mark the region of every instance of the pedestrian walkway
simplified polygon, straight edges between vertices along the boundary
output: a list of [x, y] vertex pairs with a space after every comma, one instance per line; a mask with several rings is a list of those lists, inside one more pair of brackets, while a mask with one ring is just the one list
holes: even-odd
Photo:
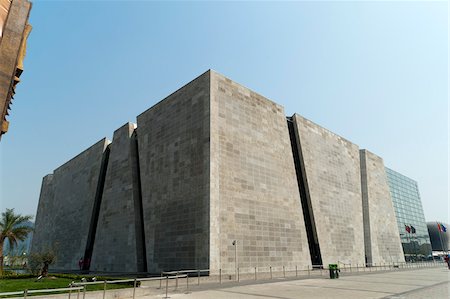
[[[449, 299], [450, 271], [442, 267], [425, 269], [377, 273], [365, 273], [345, 274], [338, 279], [316, 278], [297, 280], [280, 280], [272, 282], [261, 282], [243, 285], [230, 284], [226, 285], [205, 285], [197, 287], [193, 286], [188, 294], [182, 292], [176, 293], [172, 291], [169, 295], [170, 298], [188, 299], [192, 298], [201, 299], [211, 298], [218, 299], [252, 299], [256, 298], [295, 299], [311, 298], [320, 299], [340, 298], [345, 299], [368, 299], [372, 298], [389, 299], [417, 299], [421, 298], [432, 299]], [[164, 298], [165, 294], [155, 295], [155, 298]]]

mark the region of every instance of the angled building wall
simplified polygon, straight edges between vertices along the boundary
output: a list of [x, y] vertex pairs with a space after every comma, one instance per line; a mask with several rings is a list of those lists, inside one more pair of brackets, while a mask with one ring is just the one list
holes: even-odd
[[364, 264], [364, 244], [359, 157], [359, 150], [358, 146], [296, 114], [291, 118], [293, 119], [298, 148], [300, 153], [306, 198], [301, 198], [308, 202], [317, 240], [319, 244], [322, 264], [327, 265], [331, 263]]
[[43, 178], [32, 251], [42, 250], [48, 245], [57, 247], [58, 260], [53, 269], [78, 270], [78, 259], [93, 260], [84, 266], [85, 270], [113, 272], [157, 272], [182, 269], [210, 269], [210, 274], [233, 274], [237, 266], [242, 273], [263, 269], [305, 269], [313, 263], [326, 265], [333, 263], [364, 265], [366, 256], [371, 263], [402, 261], [400, 243], [382, 159], [365, 151], [360, 152], [358, 146], [298, 115], [286, 119], [283, 107], [213, 71], [208, 71], [178, 90], [137, 117], [137, 127], [129, 123], [116, 130], [112, 145], [105, 138]]
[[36, 223], [36, 233], [33, 240], [32, 252], [36, 252], [46, 247], [55, 248], [57, 255], [57, 260], [51, 267], [52, 269], [71, 270], [77, 270], [80, 257], [90, 259], [89, 250], [94, 227], [98, 201], [101, 194], [102, 166], [104, 163], [107, 147], [110, 141], [103, 139], [58, 168], [54, 171], [52, 176], [47, 176], [44, 180]]
[[[211, 269], [222, 269], [226, 272], [232, 271], [236, 265], [243, 271], [253, 271], [254, 267], [267, 267], [271, 266], [280, 270], [283, 265], [292, 269], [297, 265], [301, 269], [306, 269], [311, 263], [295, 170], [289, 135], [283, 107], [215, 72], [211, 72], [211, 144], [210, 211], [211, 229], [210, 233]], [[234, 239], [237, 241], [237, 264], [235, 258]]]
[[[212, 71], [208, 71], [139, 116], [137, 131], [139, 150], [148, 268], [150, 272], [177, 269], [211, 269], [211, 275], [221, 270], [234, 273], [236, 265], [243, 271], [253, 271], [254, 267], [278, 267], [287, 266], [305, 268], [311, 265], [289, 136], [282, 107]], [[237, 264], [235, 258], [235, 239], [237, 243]]]
[[31, 248], [31, 252], [40, 252], [51, 249], [52, 245], [53, 236], [51, 235], [56, 225], [54, 216], [53, 218], [51, 212], [55, 204], [54, 200], [53, 174], [47, 174], [42, 180], [41, 188], [40, 193], [38, 207], [35, 219], [35, 225]]
[[101, 202], [90, 270], [95, 271], [122, 272], [146, 272], [145, 257], [145, 248], [143, 242], [143, 233], [142, 228], [140, 187], [137, 161], [138, 157], [134, 132], [137, 125], [128, 123], [114, 132], [113, 141], [110, 146], [110, 150], [103, 194]]
[[137, 117], [137, 131], [142, 191], [143, 211], [148, 271], [153, 272], [176, 269], [208, 269], [209, 265], [209, 142], [210, 135], [209, 124], [209, 71], [180, 89]]
[[364, 220], [364, 229], [365, 247], [367, 262], [370, 264], [401, 262], [405, 261], [402, 248], [394, 210], [384, 165], [382, 158], [366, 150], [360, 150], [361, 172], [361, 182]]

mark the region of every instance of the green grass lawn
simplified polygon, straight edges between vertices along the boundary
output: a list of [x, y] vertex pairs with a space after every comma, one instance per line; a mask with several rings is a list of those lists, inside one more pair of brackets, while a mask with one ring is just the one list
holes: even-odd
[[[72, 281], [79, 282], [81, 281], [70, 278], [64, 278], [56, 277], [52, 278], [50, 274], [49, 277], [42, 280], [38, 281], [34, 278], [22, 278], [10, 279], [6, 278], [4, 279], [0, 279], [0, 293], [5, 292], [9, 292], [22, 291], [26, 289], [30, 290], [41, 289], [64, 288], [68, 287]], [[123, 288], [132, 287], [132, 285], [128, 284], [107, 284], [107, 289], [116, 289]], [[96, 285], [87, 285], [87, 291], [103, 290], [103, 284]], [[56, 294], [54, 293], [41, 293], [37, 294], [30, 294], [29, 296], [35, 295]], [[7, 298], [1, 296], [0, 298]]]

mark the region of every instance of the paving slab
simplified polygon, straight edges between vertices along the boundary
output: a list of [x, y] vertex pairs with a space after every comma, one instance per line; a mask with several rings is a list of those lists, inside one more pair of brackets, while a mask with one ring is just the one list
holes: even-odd
[[[417, 299], [422, 298], [445, 299], [449, 298], [450, 272], [444, 268], [433, 268], [429, 269], [410, 270], [394, 272], [372, 273], [341, 276], [339, 279], [331, 280], [324, 277], [298, 280], [276, 280], [272, 282], [256, 282], [252, 284], [238, 285], [231, 283], [222, 286], [215, 284], [191, 287], [189, 294], [182, 290], [176, 293], [169, 289], [169, 297], [183, 299], [193, 298], [200, 299], [208, 298], [221, 299], [241, 299], [264, 298], [291, 299], [304, 299], [308, 298], [325, 299], [334, 298], [341, 299], [364, 299], [368, 298], [391, 299]], [[166, 294], [159, 294], [154, 298], [163, 298]]]

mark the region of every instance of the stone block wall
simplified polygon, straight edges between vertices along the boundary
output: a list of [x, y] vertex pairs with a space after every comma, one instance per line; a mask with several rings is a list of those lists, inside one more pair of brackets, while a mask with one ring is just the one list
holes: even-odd
[[209, 269], [209, 178], [210, 132], [209, 71], [169, 96], [137, 117], [137, 132], [142, 189], [143, 214], [144, 220], [148, 271], [153, 272], [181, 269]]
[[[289, 135], [283, 107], [215, 72], [211, 72], [211, 176], [210, 180], [211, 226], [211, 269], [216, 271], [220, 268], [227, 273], [233, 272], [236, 266], [243, 272], [253, 272], [255, 267], [279, 267], [286, 266], [292, 269], [297, 265], [299, 269], [306, 269], [311, 264], [307, 240]], [[237, 250], [237, 264], [235, 258], [235, 249]], [[237, 240], [237, 248], [232, 243]]]
[[308, 201], [312, 215], [313, 223], [319, 244], [322, 261], [324, 265], [334, 263], [357, 264], [361, 265], [365, 263], [364, 254], [364, 243], [359, 159], [359, 150], [358, 146], [320, 126], [296, 114], [292, 118], [294, 122], [294, 128], [296, 135], [303, 169], [306, 180], [307, 198], [301, 199]]
[[112, 145], [103, 139], [43, 178], [32, 251], [40, 251], [47, 246], [56, 247], [58, 259], [52, 269], [77, 270], [80, 257], [91, 259], [90, 270], [112, 272], [151, 272], [187, 269], [210, 269], [210, 274], [233, 274], [237, 266], [241, 273], [253, 272], [255, 268], [278, 271], [284, 266], [288, 269], [306, 269], [312, 265], [308, 239], [314, 241], [313, 252], [319, 246], [323, 265], [334, 263], [361, 265], [365, 263], [365, 254], [373, 262], [402, 261], [403, 256], [382, 159], [365, 151], [359, 152], [358, 146], [298, 115], [294, 115], [287, 124], [283, 107], [213, 71], [207, 71], [137, 117], [137, 127], [130, 122], [115, 131]]
[[55, 219], [50, 213], [50, 212], [55, 204], [54, 199], [53, 174], [49, 174], [43, 177], [40, 193], [38, 206], [37, 213], [35, 219], [35, 223], [34, 234], [32, 240], [32, 247], [33, 252], [40, 252], [51, 249], [52, 242], [51, 241], [53, 238], [51, 234], [56, 224]]
[[368, 263], [373, 264], [399, 262], [404, 262], [404, 256], [394, 210], [387, 179], [384, 164], [382, 158], [366, 150], [360, 150], [361, 172], [362, 200], [363, 205], [365, 249]]
[[142, 223], [140, 216], [141, 210], [140, 187], [136, 165], [138, 159], [135, 139], [133, 133], [137, 125], [128, 123], [114, 132], [113, 141], [110, 147], [110, 151], [106, 173], [105, 183], [101, 202], [90, 270], [96, 271], [119, 272], [145, 272], [145, 250], [143, 242]]
[[79, 258], [85, 257], [86, 249], [88, 245], [88, 237], [92, 232], [91, 228], [95, 201], [99, 194], [98, 183], [101, 176], [101, 170], [104, 154], [109, 143], [108, 139], [104, 138], [55, 170], [52, 175], [44, 178], [36, 221], [36, 230], [31, 250], [35, 252], [45, 248], [53, 248], [57, 254], [57, 260], [50, 268], [61, 270], [77, 270]]

